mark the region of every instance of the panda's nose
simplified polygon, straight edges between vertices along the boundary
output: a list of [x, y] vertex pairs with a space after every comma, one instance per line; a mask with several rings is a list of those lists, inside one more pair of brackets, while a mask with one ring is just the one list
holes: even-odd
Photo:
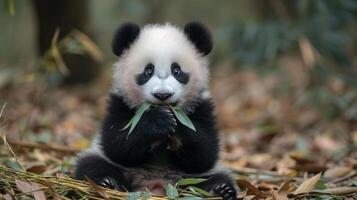
[[162, 93], [163, 92], [159, 93], [160, 92], [152, 94], [158, 99], [162, 101], [164, 101], [173, 95], [173, 93], [166, 93], [168, 92]]

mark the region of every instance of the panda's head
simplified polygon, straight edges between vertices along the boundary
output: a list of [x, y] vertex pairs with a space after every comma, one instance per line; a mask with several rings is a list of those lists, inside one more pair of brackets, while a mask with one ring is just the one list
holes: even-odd
[[114, 36], [112, 47], [114, 54], [118, 56], [119, 60], [115, 65], [114, 71], [113, 92], [123, 97], [130, 107], [136, 107], [144, 102], [148, 102], [156, 104], [172, 104], [183, 107], [188, 107], [192, 105], [199, 99], [206, 98], [209, 94], [207, 89], [208, 75], [208, 63], [206, 57], [212, 49], [212, 41], [210, 33], [202, 24], [195, 22], [187, 23], [183, 31], [169, 24], [161, 25], [147, 25], [141, 29], [138, 25], [131, 23], [124, 24], [119, 28]]

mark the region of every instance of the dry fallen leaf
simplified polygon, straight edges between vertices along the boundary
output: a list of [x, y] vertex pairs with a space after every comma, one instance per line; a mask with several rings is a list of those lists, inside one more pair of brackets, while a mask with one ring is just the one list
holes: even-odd
[[326, 170], [326, 167], [323, 165], [315, 163], [308, 163], [304, 164], [300, 164], [293, 167], [291, 168], [297, 171], [307, 172], [312, 173], [317, 173], [322, 172]]
[[295, 195], [301, 194], [304, 193], [308, 193], [314, 190], [314, 189], [316, 185], [320, 179], [321, 177], [321, 173], [318, 174], [310, 178], [305, 180], [293, 193]]
[[47, 169], [47, 166], [43, 165], [35, 165], [33, 166], [32, 166], [26, 169], [26, 171], [32, 173], [36, 174], [40, 174], [44, 173]]
[[288, 196], [290, 189], [290, 182], [292, 182], [292, 180], [287, 180], [282, 183], [281, 184], [278, 189], [279, 190], [271, 190], [271, 192], [275, 200], [287, 200], [289, 199]]
[[344, 176], [348, 174], [352, 171], [352, 167], [350, 166], [336, 166], [338, 167], [331, 168], [325, 171], [327, 172], [324, 173], [324, 177], [331, 178], [339, 178]]
[[251, 200], [255, 199], [256, 196], [254, 195], [248, 195], [244, 197], [243, 200]]
[[238, 179], [237, 182], [238, 186], [243, 189], [247, 189], [248, 190], [247, 193], [249, 195], [253, 195], [257, 197], [258, 198], [264, 198], [264, 194], [248, 181], [244, 179]]
[[331, 188], [318, 191], [318, 193], [328, 194], [337, 195], [346, 195], [350, 194], [357, 193], [357, 187], [339, 187], [335, 188]]
[[44, 192], [39, 189], [41, 189], [37, 183], [21, 181], [21, 180], [16, 179], [15, 182], [18, 189], [25, 193], [31, 193], [34, 197], [35, 200], [46, 200], [46, 198]]

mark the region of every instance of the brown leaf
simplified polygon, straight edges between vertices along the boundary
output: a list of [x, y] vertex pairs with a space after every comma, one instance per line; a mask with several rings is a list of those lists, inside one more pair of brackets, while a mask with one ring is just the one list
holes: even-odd
[[351, 172], [352, 171], [352, 167], [350, 166], [336, 166], [338, 167], [331, 168], [325, 171], [327, 172], [324, 173], [324, 177], [331, 178], [339, 178], [345, 176]]
[[306, 163], [308, 164], [303, 164], [297, 165], [291, 168], [297, 171], [307, 172], [312, 173], [317, 173], [322, 172], [326, 170], [326, 167], [322, 165], [313, 163]]
[[287, 196], [278, 194], [278, 191], [276, 190], [271, 190], [271, 194], [274, 200], [288, 200], [288, 197]]
[[238, 199], [243, 199], [246, 195], [247, 197], [247, 190], [243, 190], [245, 191], [240, 191], [238, 195]]
[[296, 154], [290, 154], [290, 156], [289, 154], [290, 158], [294, 160], [294, 162], [295, 160], [297, 164], [309, 164], [314, 163], [314, 161], [304, 157], [302, 155]]
[[273, 190], [272, 193], [275, 199], [276, 200], [286, 200], [290, 199], [288, 197], [290, 186], [290, 182], [293, 180], [286, 180], [288, 181], [284, 181], [279, 187], [278, 190]]
[[276, 186], [265, 182], [263, 182], [261, 183], [256, 187], [261, 191], [267, 191], [271, 190]]
[[248, 195], [244, 197], [243, 200], [251, 200], [255, 199], [256, 196], [254, 195]]
[[333, 188], [325, 189], [317, 192], [320, 193], [335, 195], [346, 195], [350, 194], [357, 193], [357, 187], [336, 187], [338, 188]]
[[248, 190], [247, 193], [249, 195], [254, 195], [259, 198], [264, 198], [264, 194], [248, 181], [244, 179], [238, 179], [237, 182], [238, 186], [243, 189], [247, 189]]
[[103, 188], [100, 187], [90, 179], [87, 177], [85, 177], [86, 181], [90, 184], [91, 188], [98, 194], [105, 199], [109, 199], [109, 196], [108, 195]]
[[44, 173], [47, 169], [47, 166], [43, 165], [36, 165], [32, 166], [26, 169], [27, 172], [36, 174], [40, 174]]
[[34, 197], [35, 200], [46, 200], [46, 198], [44, 192], [40, 190], [39, 184], [31, 182], [27, 182], [16, 179], [15, 182], [16, 185], [18, 189], [25, 193], [31, 193]]
[[305, 180], [293, 193], [295, 195], [303, 193], [307, 193], [313, 191], [316, 185], [320, 179], [321, 177], [321, 173], [318, 174], [310, 178]]

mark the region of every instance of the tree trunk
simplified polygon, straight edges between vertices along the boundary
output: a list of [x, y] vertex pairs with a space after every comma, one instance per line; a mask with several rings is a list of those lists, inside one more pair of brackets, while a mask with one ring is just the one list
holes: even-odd
[[[33, 0], [38, 24], [38, 45], [40, 54], [42, 55], [51, 47], [51, 40], [57, 28], [60, 30], [59, 40], [70, 33], [72, 30], [76, 29], [87, 34], [90, 34], [89, 19], [89, 11], [88, 7], [89, 5], [87, 0]], [[66, 53], [62, 56], [69, 70], [69, 75], [64, 78], [64, 82], [70, 84], [90, 82], [99, 73], [99, 64], [94, 59], [87, 55], [82, 55]]]

